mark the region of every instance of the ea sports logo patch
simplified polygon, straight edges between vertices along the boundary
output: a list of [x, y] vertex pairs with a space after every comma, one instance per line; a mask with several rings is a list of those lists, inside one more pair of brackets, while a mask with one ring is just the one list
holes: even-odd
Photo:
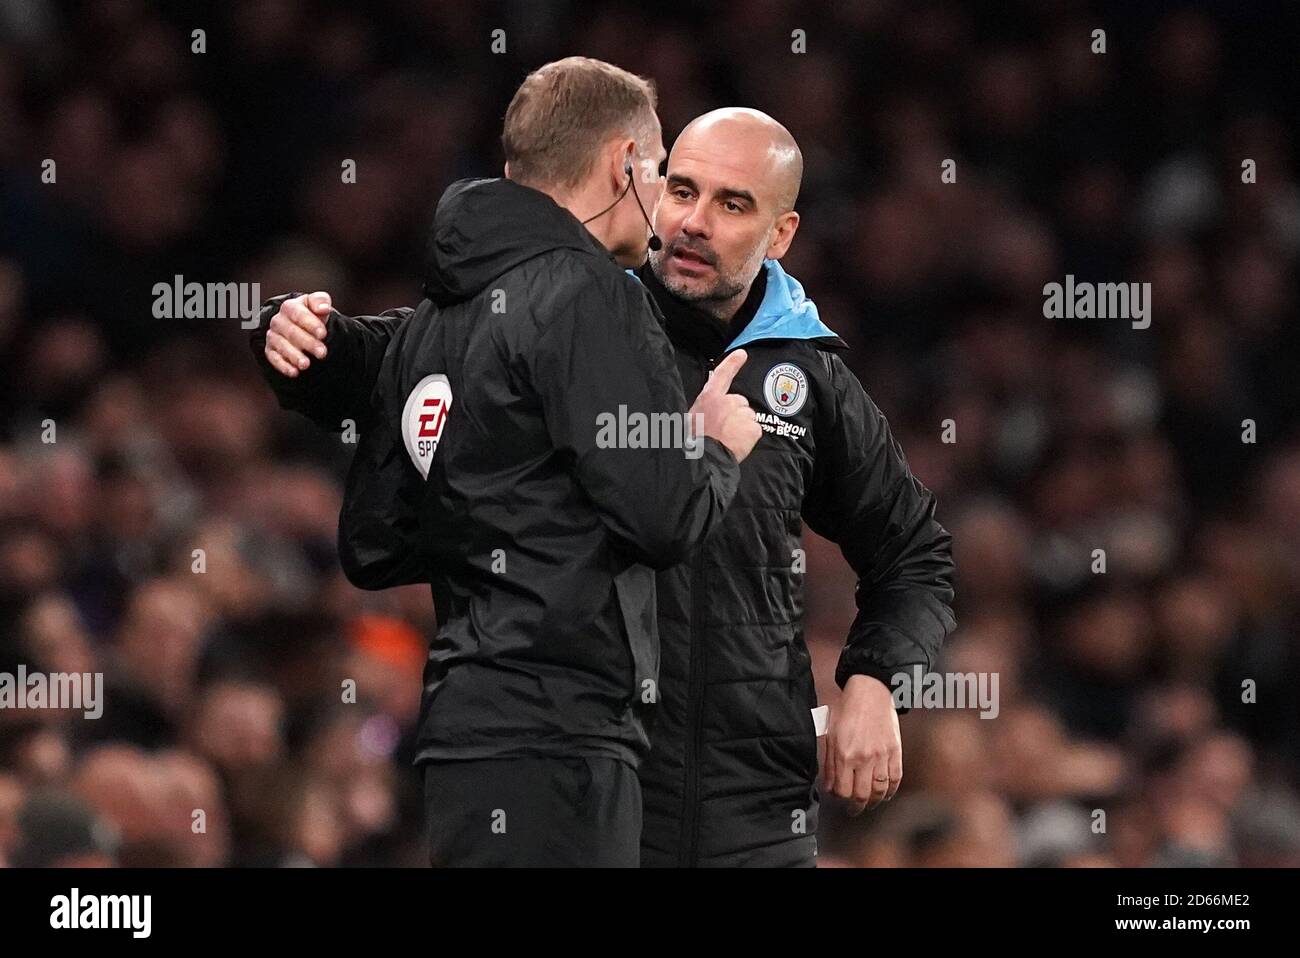
[[805, 403], [808, 393], [807, 377], [799, 367], [789, 363], [782, 363], [772, 368], [765, 377], [763, 392], [766, 403], [773, 412], [784, 417], [789, 417], [798, 413]]
[[427, 479], [433, 456], [445, 427], [452, 400], [452, 393], [448, 378], [442, 374], [432, 374], [421, 380], [409, 395], [404, 407], [402, 419], [402, 430], [405, 446], [412, 461], [423, 477]]

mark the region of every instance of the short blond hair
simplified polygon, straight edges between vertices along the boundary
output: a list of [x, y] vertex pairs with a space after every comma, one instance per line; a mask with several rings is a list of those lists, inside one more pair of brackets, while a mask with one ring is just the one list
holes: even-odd
[[627, 134], [646, 151], [655, 123], [656, 93], [652, 82], [601, 60], [575, 56], [548, 63], [528, 75], [516, 92], [506, 112], [501, 142], [512, 179], [529, 186], [574, 188], [590, 173], [599, 148], [613, 136]]

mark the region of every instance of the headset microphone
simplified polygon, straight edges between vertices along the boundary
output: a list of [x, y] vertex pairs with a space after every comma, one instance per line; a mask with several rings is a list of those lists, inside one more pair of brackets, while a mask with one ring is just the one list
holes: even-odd
[[[628, 177], [627, 184], [616, 200], [603, 210], [581, 222], [585, 224], [605, 214], [620, 202], [632, 186], [633, 167], [630, 158], [624, 164], [624, 172]], [[645, 211], [637, 193], [633, 190], [633, 194], [639, 209], [651, 234], [647, 244], [651, 251], [659, 251], [662, 247], [662, 242], [655, 232], [653, 225]]]
[[[662, 247], [662, 241], [658, 236], [650, 219], [646, 213], [637, 193], [633, 191], [638, 207], [650, 231], [650, 237], [648, 241], [648, 246], [651, 251], [659, 251]], [[630, 159], [625, 165], [624, 169], [629, 177], [629, 184], [631, 183], [632, 167]]]

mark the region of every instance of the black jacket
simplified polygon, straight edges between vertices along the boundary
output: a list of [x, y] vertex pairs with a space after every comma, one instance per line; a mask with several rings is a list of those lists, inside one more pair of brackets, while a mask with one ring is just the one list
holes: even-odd
[[[543, 194], [503, 179], [455, 183], [439, 202], [429, 247], [424, 300], [413, 312], [351, 324], [358, 340], [318, 365], [323, 369], [378, 370], [345, 498], [340, 533], [345, 572], [364, 587], [382, 587], [426, 577], [432, 584], [439, 626], [426, 667], [418, 759], [460, 759], [548, 754], [609, 755], [635, 764], [649, 747], [639, 714], [657, 699], [658, 663], [653, 571], [679, 563], [719, 522], [736, 489], [739, 467], [724, 446], [706, 439], [701, 457], [690, 458], [679, 448], [601, 448], [597, 441], [602, 413], [684, 413], [687, 407], [670, 348], [642, 285], [622, 271], [576, 219]], [[314, 383], [272, 377], [287, 408], [309, 409]], [[393, 542], [415, 543], [419, 558], [384, 553]], [[338, 428], [341, 409], [325, 407], [330, 427]], [[437, 443], [432, 457], [419, 455], [421, 443]], [[343, 323], [331, 323], [335, 349]], [[381, 357], [378, 340], [391, 332]]]
[[950, 536], [934, 518], [935, 498], [913, 476], [883, 416], [838, 354], [846, 346], [822, 322], [798, 283], [769, 260], [737, 317], [727, 326], [669, 296], [647, 267], [638, 272], [662, 309], [687, 396], [697, 395], [718, 359], [740, 346], [750, 355], [731, 389], [748, 397], [766, 432], [743, 465], [739, 491], [720, 528], [683, 564], [658, 575], [662, 697], [652, 737], [653, 750], [640, 772], [644, 801], [642, 866], [769, 866], [807, 864], [814, 858], [818, 813], [818, 752], [811, 710], [817, 704], [809, 653], [803, 639], [802, 524], [838, 544], [858, 576], [857, 613], [836, 669], [840, 687], [854, 674], [872, 675], [892, 687], [891, 676], [916, 664], [933, 668], [941, 642], [953, 627]]
[[[672, 298], [645, 268], [638, 272], [661, 309], [687, 396], [697, 395], [710, 369], [730, 349], [743, 346], [751, 356], [732, 387], [750, 398], [766, 432], [742, 467], [740, 489], [721, 527], [685, 562], [658, 575], [658, 619], [661, 642], [661, 699], [651, 736], [654, 748], [640, 771], [644, 798], [643, 865], [778, 865], [810, 862], [814, 854], [818, 809], [816, 740], [810, 712], [817, 702], [803, 633], [801, 533], [804, 523], [838, 544], [859, 578], [858, 609], [835, 673], [841, 687], [855, 673], [884, 680], [915, 665], [934, 667], [942, 641], [954, 626], [950, 537], [934, 517], [934, 498], [913, 476], [882, 414], [838, 355], [845, 346], [820, 320], [798, 283], [769, 261], [737, 317], [727, 327]], [[346, 404], [349, 382], [366, 379], [365, 364], [372, 339], [389, 336], [403, 316], [336, 320], [330, 323], [330, 359], [338, 379], [306, 386]]]

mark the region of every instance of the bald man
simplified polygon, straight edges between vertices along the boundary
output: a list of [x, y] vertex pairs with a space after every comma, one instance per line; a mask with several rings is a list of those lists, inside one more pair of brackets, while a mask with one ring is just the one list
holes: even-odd
[[662, 695], [649, 757], [641, 772], [644, 809], [641, 865], [812, 865], [816, 854], [818, 749], [810, 711], [817, 702], [803, 633], [801, 521], [838, 544], [859, 577], [856, 616], [837, 666], [836, 681], [844, 693], [830, 716], [821, 780], [824, 787], [861, 810], [892, 798], [902, 779], [902, 750], [891, 679], [919, 664], [928, 671], [953, 624], [950, 538], [934, 518], [934, 498], [911, 474], [884, 418], [839, 355], [847, 347], [820, 319], [816, 307], [779, 264], [798, 232], [802, 155], [792, 135], [777, 121], [757, 110], [727, 107], [692, 120], [674, 144], [654, 224], [663, 244], [637, 272], [662, 310], [687, 395], [698, 393], [715, 363], [742, 346], [750, 358], [731, 386], [751, 401], [765, 434], [745, 464], [731, 513], [687, 562], [658, 576]]
[[697, 395], [723, 357], [743, 347], [749, 358], [731, 385], [753, 405], [764, 434], [741, 469], [740, 485], [726, 518], [688, 560], [657, 576], [660, 676], [649, 758], [640, 767], [643, 808], [642, 866], [815, 866], [819, 799], [816, 694], [804, 637], [802, 523], [837, 543], [859, 578], [856, 615], [835, 672], [843, 694], [829, 718], [821, 785], [859, 811], [891, 799], [902, 780], [902, 750], [891, 680], [919, 665], [928, 672], [953, 625], [950, 536], [934, 518], [935, 498], [913, 476], [883, 416], [840, 356], [847, 346], [820, 319], [817, 308], [779, 264], [797, 234], [802, 156], [786, 128], [755, 109], [729, 108], [708, 113], [689, 124], [674, 144], [654, 222], [663, 244], [636, 273], [661, 311], [687, 396]]

